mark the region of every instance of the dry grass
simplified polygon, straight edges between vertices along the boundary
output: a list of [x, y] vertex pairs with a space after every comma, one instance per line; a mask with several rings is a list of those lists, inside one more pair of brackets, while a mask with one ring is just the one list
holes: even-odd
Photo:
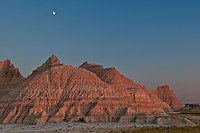
[[190, 120], [192, 122], [196, 124], [198, 124], [199, 123], [200, 125], [199, 120], [193, 118], [185, 117], [188, 116], [200, 116], [200, 110], [182, 110], [184, 111], [180, 111], [176, 113], [168, 113], [168, 115], [181, 116], [184, 118], [186, 118]]
[[176, 113], [168, 113], [168, 115], [189, 115], [196, 116], [200, 116], [200, 110], [182, 110], [184, 111], [180, 111]]
[[181, 113], [179, 114], [185, 114], [189, 115], [200, 116], [200, 110], [184, 110], [179, 112]]
[[184, 133], [199, 133], [200, 131], [200, 127], [198, 126], [192, 127], [188, 126], [180, 127], [173, 126], [169, 127], [144, 127], [131, 130], [130, 129], [126, 130], [115, 131], [111, 130], [110, 129], [109, 133], [170, 133], [168, 132], [173, 133], [181, 133], [179, 132]]

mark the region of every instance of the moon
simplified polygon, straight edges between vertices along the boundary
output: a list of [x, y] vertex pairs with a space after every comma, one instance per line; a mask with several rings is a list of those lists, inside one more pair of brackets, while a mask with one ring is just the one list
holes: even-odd
[[54, 10], [52, 13], [55, 17], [56, 13]]

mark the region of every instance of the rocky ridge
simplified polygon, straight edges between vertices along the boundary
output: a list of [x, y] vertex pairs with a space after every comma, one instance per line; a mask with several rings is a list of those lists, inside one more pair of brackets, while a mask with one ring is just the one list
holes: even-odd
[[[136, 119], [140, 120], [140, 116], [151, 116], [156, 118], [159, 116], [165, 116], [166, 112], [170, 112], [172, 111], [171, 107], [156, 96], [153, 91], [151, 91], [127, 78], [121, 74], [114, 68], [102, 68], [104, 66], [86, 62], [79, 67], [75, 67], [61, 63], [59, 59], [53, 54], [47, 61], [35, 70], [31, 75], [24, 79], [18, 71], [13, 74], [18, 77], [17, 80], [9, 80], [8, 85], [13, 83], [9, 81], [18, 82], [15, 87], [18, 89], [12, 89], [3, 95], [0, 100], [0, 122], [5, 123], [41, 124], [49, 122], [62, 122], [60, 121], [75, 122], [79, 121], [86, 122], [128, 122], [135, 121]], [[12, 70], [16, 70], [11, 63], [0, 63], [2, 73], [6, 70], [4, 66], [10, 66]], [[11, 70], [5, 75], [10, 75]], [[2, 86], [0, 89], [4, 89]]]

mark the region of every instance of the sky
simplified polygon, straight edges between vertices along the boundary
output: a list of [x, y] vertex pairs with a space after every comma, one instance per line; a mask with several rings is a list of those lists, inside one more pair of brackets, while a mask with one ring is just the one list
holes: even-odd
[[[54, 54], [63, 62], [68, 65], [72, 65], [77, 67], [86, 61], [94, 63], [101, 64], [105, 67], [115, 67], [122, 74], [131, 79], [135, 82], [145, 86], [149, 89], [154, 90], [160, 85], [168, 84], [175, 93], [181, 102], [186, 103], [200, 103], [200, 16], [200, 0], [194, 0], [190, 1], [186, 0], [124, 0], [57, 0], [0, 0], [0, 62], [6, 59], [10, 59], [20, 71], [25, 78], [35, 69], [41, 65], [49, 57]], [[51, 13], [54, 11], [57, 13], [55, 16]]]

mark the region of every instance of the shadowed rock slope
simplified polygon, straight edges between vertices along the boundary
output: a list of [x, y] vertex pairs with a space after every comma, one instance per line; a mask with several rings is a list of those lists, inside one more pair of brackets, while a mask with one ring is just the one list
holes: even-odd
[[61, 122], [59, 121], [75, 122], [79, 121], [86, 122], [129, 122], [139, 120], [141, 119], [138, 115], [152, 116], [159, 115], [165, 116], [167, 111], [168, 112], [172, 111], [171, 107], [167, 104], [163, 102], [150, 91], [144, 87], [136, 83], [122, 75], [114, 68], [109, 68], [105, 69], [100, 65], [88, 63], [85, 63], [79, 67], [75, 67], [61, 63], [57, 57], [53, 55], [43, 64], [35, 70], [34, 70], [32, 74], [25, 79], [21, 77], [17, 85], [17, 89], [12, 89], [5, 94], [0, 100], [0, 123], [15, 123], [36, 124], [40, 124], [50, 122]]
[[0, 98], [6, 94], [12, 89], [13, 89], [17, 88], [20, 83], [24, 80], [24, 78], [20, 73], [18, 68], [15, 68], [14, 64], [12, 64], [11, 60], [8, 59], [2, 62], [0, 60]]

